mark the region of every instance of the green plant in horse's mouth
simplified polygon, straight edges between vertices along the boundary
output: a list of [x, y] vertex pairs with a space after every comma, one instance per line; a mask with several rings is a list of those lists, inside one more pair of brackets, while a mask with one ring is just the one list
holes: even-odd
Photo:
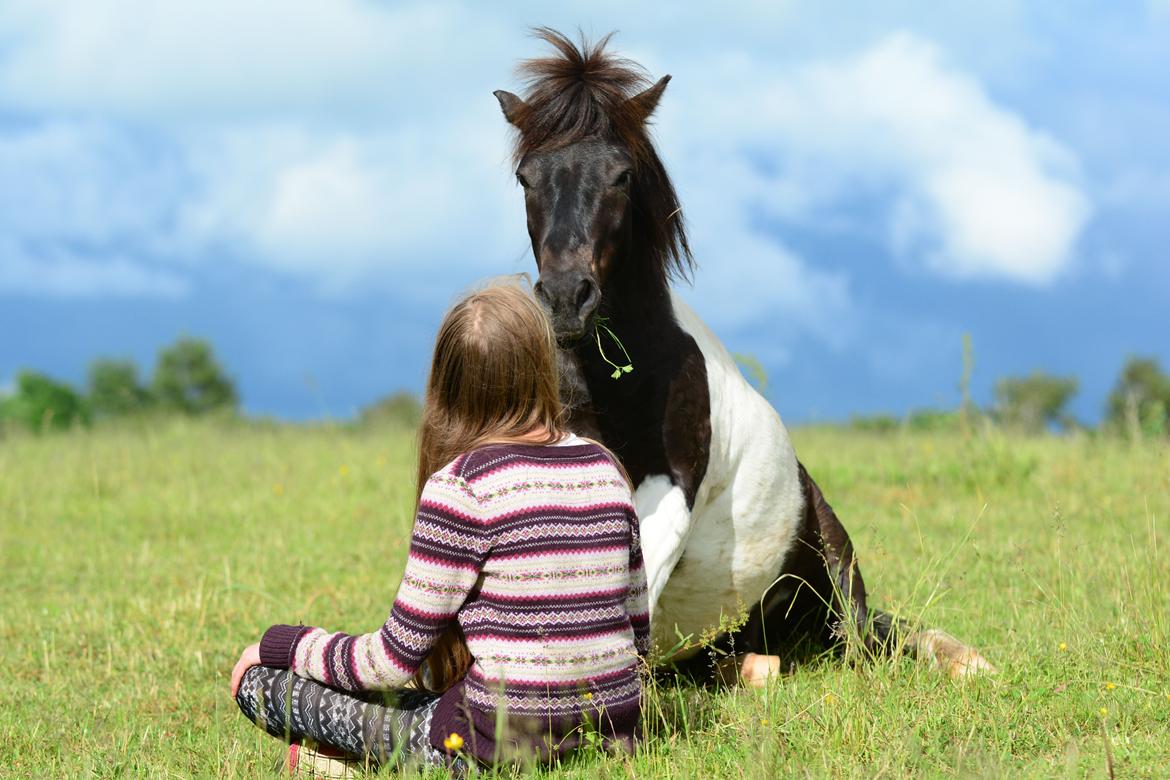
[[[595, 327], [595, 335], [599, 352], [603, 360], [615, 369], [610, 376], [616, 380], [621, 378], [623, 374], [627, 374], [633, 371], [632, 362], [627, 350], [614, 332], [599, 319]], [[625, 358], [625, 365], [620, 365], [609, 359], [602, 346], [601, 335], [602, 329], [621, 350]]]

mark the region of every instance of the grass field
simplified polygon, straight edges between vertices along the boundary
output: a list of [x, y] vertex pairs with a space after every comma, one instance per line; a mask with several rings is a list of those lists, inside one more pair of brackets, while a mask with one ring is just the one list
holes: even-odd
[[[654, 690], [649, 708], [656, 735], [635, 757], [580, 756], [547, 774], [557, 777], [1106, 776], [1110, 754], [1118, 777], [1170, 777], [1170, 540], [1163, 530], [1170, 515], [1170, 448], [1085, 438], [1023, 440], [998, 435], [870, 435], [823, 429], [795, 430], [796, 447], [852, 534], [875, 603], [946, 629], [981, 648], [1001, 669], [999, 676], [956, 684], [904, 658], [850, 667], [831, 657], [802, 666], [764, 691], [713, 691], [669, 685]], [[0, 441], [0, 777], [269, 777], [284, 749], [240, 717], [227, 693], [227, 676], [241, 648], [271, 622], [300, 620], [351, 631], [371, 630], [385, 618], [405, 555], [412, 490], [410, 436], [387, 432], [173, 423], [149, 430], [115, 429]]]

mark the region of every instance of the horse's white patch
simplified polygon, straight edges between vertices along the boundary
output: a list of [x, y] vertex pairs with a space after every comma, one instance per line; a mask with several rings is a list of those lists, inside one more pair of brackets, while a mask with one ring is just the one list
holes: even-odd
[[[778, 413], [744, 379], [729, 352], [679, 297], [673, 296], [674, 313], [680, 326], [695, 339], [705, 359], [711, 410], [711, 436], [707, 472], [699, 487], [692, 511], [687, 512], [683, 492], [662, 475], [649, 476], [637, 490], [636, 502], [642, 524], [642, 545], [646, 562], [655, 639], [663, 649], [673, 646], [679, 635], [697, 635], [742, 608], [756, 604], [777, 578], [798, 531], [804, 503], [793, 449]], [[676, 569], [680, 556], [686, 556], [684, 565]], [[655, 586], [654, 576], [664, 579]]]
[[634, 500], [639, 520], [648, 590], [650, 615], [652, 622], [656, 614], [659, 598], [686, 545], [691, 529], [691, 518], [682, 489], [671, 482], [670, 478], [664, 475], [652, 475], [645, 478], [635, 491]]

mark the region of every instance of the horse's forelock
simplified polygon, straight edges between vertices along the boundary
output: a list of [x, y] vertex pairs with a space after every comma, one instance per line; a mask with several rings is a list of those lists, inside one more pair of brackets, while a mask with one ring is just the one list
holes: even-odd
[[629, 147], [637, 162], [641, 161], [649, 142], [643, 117], [629, 99], [651, 85], [645, 70], [634, 62], [606, 51], [612, 32], [591, 44], [582, 36], [579, 44], [551, 28], [541, 27], [534, 30], [534, 35], [554, 48], [553, 55], [526, 60], [520, 64], [517, 71], [528, 87], [524, 108], [514, 123], [519, 131], [515, 151], [517, 161], [528, 153], [559, 148], [596, 135], [619, 140]]

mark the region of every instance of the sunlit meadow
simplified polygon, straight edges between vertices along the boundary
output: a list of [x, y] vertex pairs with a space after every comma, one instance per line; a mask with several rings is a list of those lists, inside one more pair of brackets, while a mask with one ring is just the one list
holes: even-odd
[[[658, 683], [646, 707], [653, 737], [632, 757], [583, 754], [547, 771], [554, 777], [1034, 776], [1160, 777], [1170, 772], [1170, 560], [1164, 528], [1170, 515], [1170, 448], [1089, 437], [1016, 439], [991, 430], [971, 434], [868, 434], [827, 429], [797, 429], [796, 447], [855, 538], [871, 597], [881, 606], [943, 628], [980, 647], [1002, 671], [993, 678], [954, 683], [906, 659], [849, 665], [830, 657], [796, 667], [765, 690], [712, 691], [674, 683]], [[273, 777], [285, 750], [240, 717], [228, 694], [228, 674], [239, 651], [273, 621], [302, 620], [356, 632], [380, 625], [399, 581], [411, 518], [412, 440], [405, 431], [170, 422], [152, 427], [103, 428], [53, 436], [8, 435], [0, 447], [0, 776]]]

